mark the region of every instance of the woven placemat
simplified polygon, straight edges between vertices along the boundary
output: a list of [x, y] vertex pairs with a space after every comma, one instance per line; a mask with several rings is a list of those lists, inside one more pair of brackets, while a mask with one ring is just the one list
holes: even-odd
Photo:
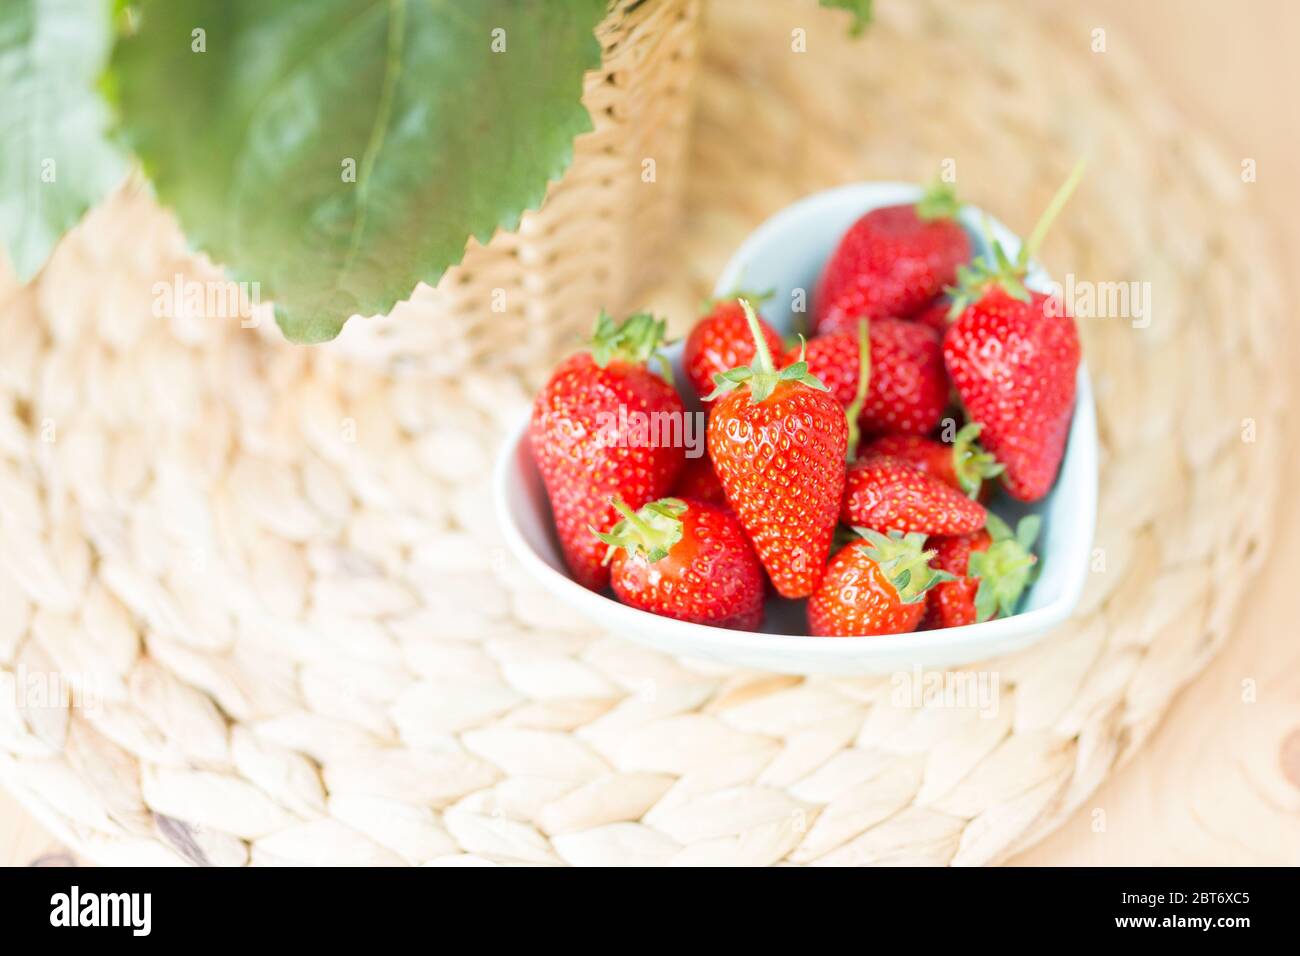
[[15, 694], [0, 694], [0, 778], [89, 859], [117, 863], [989, 863], [1057, 826], [1151, 731], [1175, 693], [1227, 639], [1234, 609], [1266, 546], [1276, 476], [1280, 302], [1264, 240], [1253, 225], [1239, 163], [1188, 132], [1129, 59], [1093, 52], [1089, 27], [1044, 21], [1046, 5], [884, 3], [866, 40], [849, 42], [842, 18], [807, 3], [709, 3], [686, 228], [658, 302], [682, 329], [724, 260], [753, 225], [802, 193], [853, 179], [922, 179], [951, 158], [962, 194], [1023, 231], [1080, 153], [1092, 157], [1089, 175], [1042, 255], [1057, 276], [1151, 283], [1153, 319], [1080, 319], [1105, 448], [1095, 569], [1075, 618], [1028, 652], [969, 668], [997, 693], [975, 708], [941, 695], [913, 700], [898, 679], [810, 679], [730, 670], [672, 659], [592, 629], [522, 576], [498, 542], [486, 481], [497, 438], [527, 405], [529, 383], [492, 380], [470, 368], [446, 380], [415, 370], [389, 378], [330, 349], [299, 349], [225, 319], [153, 316], [154, 282], [219, 277], [187, 251], [171, 219], [138, 189], [126, 188], [65, 241], [33, 287], [0, 292], [0, 658]]

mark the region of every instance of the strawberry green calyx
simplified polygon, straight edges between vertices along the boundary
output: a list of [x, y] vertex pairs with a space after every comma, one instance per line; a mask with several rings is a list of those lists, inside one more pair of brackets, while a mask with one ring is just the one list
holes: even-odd
[[848, 439], [846, 453], [846, 460], [851, 463], [856, 459], [860, 435], [859, 419], [869, 389], [871, 370], [869, 320], [864, 316], [858, 322], [859, 372], [856, 392], [853, 402], [845, 409], [848, 428]]
[[711, 401], [734, 390], [742, 384], [749, 386], [751, 403], [760, 403], [770, 397], [778, 384], [782, 382], [797, 382], [822, 391], [829, 391], [828, 387], [808, 371], [802, 347], [798, 361], [781, 370], [776, 370], [770, 350], [762, 333], [756, 313], [747, 299], [741, 297], [739, 301], [745, 314], [748, 326], [756, 347], [755, 359], [752, 365], [738, 367], [712, 376], [716, 388], [702, 400]]
[[993, 541], [985, 551], [971, 551], [966, 575], [979, 581], [975, 602], [978, 623], [1013, 614], [1024, 590], [1034, 577], [1037, 559], [1031, 549], [1040, 529], [1041, 520], [1036, 514], [1021, 518], [1014, 535], [1006, 523], [990, 512], [985, 525]]
[[972, 499], [977, 499], [984, 480], [993, 478], [1003, 473], [1005, 466], [995, 460], [993, 455], [982, 449], [976, 441], [982, 429], [983, 425], [973, 422], [963, 425], [955, 437], [953, 452], [954, 469], [961, 488]]
[[681, 517], [689, 507], [683, 500], [668, 497], [648, 504], [635, 512], [620, 498], [616, 497], [609, 502], [623, 517], [609, 532], [601, 532], [594, 528], [590, 529], [597, 538], [610, 546], [603, 561], [607, 564], [617, 549], [623, 548], [631, 557], [639, 550], [645, 554], [648, 562], [653, 563], [667, 556], [674, 545], [683, 537], [683, 526]]
[[621, 360], [630, 364], [647, 365], [653, 362], [664, 379], [672, 383], [671, 365], [658, 349], [664, 342], [666, 331], [666, 321], [644, 312], [630, 315], [621, 323], [617, 322], [603, 309], [598, 317], [593, 333], [586, 345], [597, 365], [604, 369], [612, 360]]
[[[1023, 281], [1027, 273], [1027, 259], [1023, 254], [1028, 245], [1022, 246], [1022, 254], [1014, 263], [1009, 259], [1000, 243], [993, 239], [990, 244], [993, 257], [991, 264], [985, 256], [977, 257], [971, 264], [957, 267], [957, 284], [946, 289], [952, 299], [947, 318], [950, 322], [958, 319], [968, 306], [977, 301], [993, 286], [1001, 286], [1007, 294], [1020, 301], [1029, 302], [1030, 294]], [[1021, 265], [1021, 259], [1026, 259], [1025, 265]]]
[[1023, 284], [1029, 270], [1029, 262], [1037, 253], [1051, 226], [1079, 184], [1087, 164], [1081, 159], [1074, 167], [1064, 183], [1059, 188], [1040, 217], [1029, 237], [1021, 246], [1018, 256], [1012, 262], [996, 239], [990, 242], [992, 262], [987, 255], [981, 256], [968, 266], [958, 267], [956, 285], [947, 289], [953, 301], [948, 314], [949, 320], [954, 320], [971, 304], [980, 299], [992, 286], [1001, 286], [1007, 294], [1022, 302], [1028, 302], [1031, 294]]
[[914, 207], [917, 217], [924, 222], [928, 222], [943, 219], [954, 219], [963, 207], [951, 185], [937, 179], [926, 190]]
[[862, 537], [863, 542], [858, 545], [870, 559], [874, 561], [887, 576], [904, 604], [914, 604], [921, 600], [929, 589], [942, 582], [955, 580], [955, 576], [947, 572], [931, 568], [929, 562], [937, 552], [923, 549], [926, 536], [918, 532], [904, 533], [892, 530], [886, 535], [874, 530], [854, 527], [854, 531]]

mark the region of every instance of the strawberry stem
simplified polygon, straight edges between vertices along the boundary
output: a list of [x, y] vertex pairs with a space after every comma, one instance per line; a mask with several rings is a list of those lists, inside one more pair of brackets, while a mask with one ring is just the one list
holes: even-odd
[[846, 416], [848, 428], [848, 440], [846, 458], [851, 464], [856, 458], [860, 435], [859, 420], [869, 388], [871, 369], [869, 320], [865, 317], [859, 319], [858, 328], [859, 362], [859, 371], [856, 394], [853, 400], [846, 410]]
[[1009, 259], [1000, 243], [994, 240], [990, 243], [990, 250], [969, 264], [958, 267], [956, 285], [946, 288], [953, 303], [948, 313], [949, 320], [956, 320], [969, 305], [977, 301], [993, 286], [1000, 286], [1009, 296], [1023, 302], [1029, 302], [1031, 297], [1023, 282], [1028, 273], [1030, 260], [1037, 252], [1051, 226], [1076, 188], [1086, 168], [1086, 161], [1082, 159], [1075, 165], [1067, 179], [1057, 191], [1040, 217], [1029, 237], [1022, 245], [1014, 263]]
[[1086, 168], [1086, 160], [1081, 158], [1075, 165], [1066, 180], [1058, 189], [1035, 225], [1029, 237], [1022, 246], [1016, 264], [1021, 272], [1027, 272], [1029, 260], [1036, 254], [1052, 224], [1068, 201], [1080, 182]]
[[775, 369], [772, 356], [764, 336], [756, 313], [747, 298], [740, 298], [739, 301], [746, 318], [747, 325], [756, 347], [756, 361], [754, 365], [756, 371], [767, 373], [773, 373]]

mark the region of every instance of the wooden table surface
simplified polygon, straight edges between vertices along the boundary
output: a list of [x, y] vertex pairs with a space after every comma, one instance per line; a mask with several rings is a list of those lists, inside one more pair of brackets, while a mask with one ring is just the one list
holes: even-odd
[[[1294, 584], [1282, 560], [1284, 549], [1276, 549], [1275, 565], [1260, 578], [1226, 649], [1178, 699], [1143, 750], [1109, 780], [1066, 825], [1012, 862], [1027, 865], [1148, 865], [1300, 864], [1300, 630]], [[1300, 85], [1300, 60], [1291, 48], [1300, 37], [1300, 5], [1287, 0], [1254, 0], [1230, 5], [1216, 0], [1088, 0], [1089, 17], [1106, 32], [1108, 47], [1126, 46], [1142, 58], [1191, 123], [1213, 131], [1232, 152], [1257, 160], [1259, 196], [1293, 276], [1300, 261], [1300, 178], [1300, 127], [1292, 97]], [[74, 859], [6, 793], [0, 790], [0, 865], [65, 865]], [[1285, 500], [1277, 510], [1277, 542], [1300, 540], [1300, 507]], [[1300, 484], [1300, 444], [1284, 464], [1286, 475]], [[1292, 367], [1300, 367], [1300, 336], [1291, 337]]]

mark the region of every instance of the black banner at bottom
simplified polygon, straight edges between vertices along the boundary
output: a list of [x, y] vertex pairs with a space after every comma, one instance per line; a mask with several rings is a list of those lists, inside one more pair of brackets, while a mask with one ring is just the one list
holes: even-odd
[[976, 925], [991, 929], [1057, 931], [1056, 939], [1197, 934], [1228, 943], [1255, 928], [1277, 932], [1293, 926], [1294, 871], [1259, 869], [995, 869], [975, 871], [913, 870], [708, 875], [693, 887], [690, 875], [675, 874], [669, 887], [656, 891], [653, 874], [602, 880], [597, 892], [581, 872], [547, 874], [544, 887], [564, 893], [563, 903], [540, 891], [534, 874], [506, 889], [492, 877], [442, 871], [257, 869], [235, 871], [30, 868], [0, 871], [0, 913], [5, 941], [16, 944], [33, 937], [119, 938], [257, 942], [283, 937], [295, 943], [337, 943], [347, 936], [404, 930], [418, 934], [433, 919], [444, 929], [450, 921], [463, 922], [466, 932], [502, 926], [541, 937], [554, 935], [561, 914], [571, 934], [584, 921], [626, 920], [653, 935], [680, 932], [680, 919], [699, 924], [711, 905], [719, 933], [727, 937], [750, 928], [764, 932], [785, 922], [806, 932], [817, 913], [837, 930], [857, 922], [875, 930], [912, 923], [933, 941]]

